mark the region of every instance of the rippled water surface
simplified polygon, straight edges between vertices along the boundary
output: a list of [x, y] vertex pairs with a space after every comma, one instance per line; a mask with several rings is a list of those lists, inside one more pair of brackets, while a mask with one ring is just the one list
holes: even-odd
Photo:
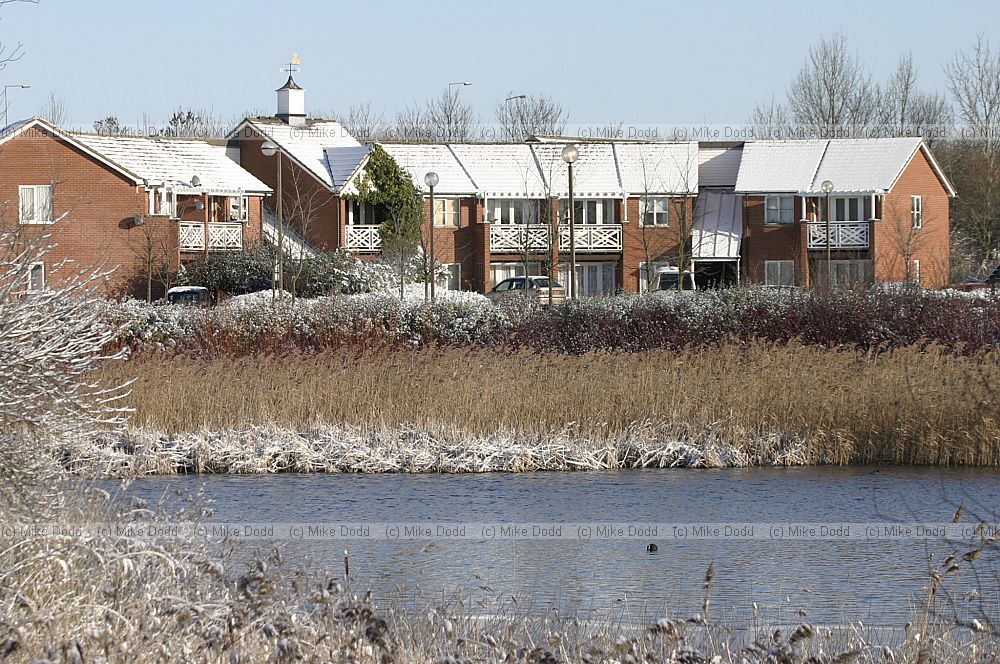
[[[675, 540], [659, 537], [655, 554], [646, 553], [647, 541], [304, 541], [287, 544], [289, 559], [312, 558], [340, 574], [345, 543], [350, 550], [352, 578], [381, 597], [393, 595], [415, 603], [460, 599], [487, 611], [512, 594], [533, 610], [596, 615], [614, 611], [639, 617], [669, 613], [684, 617], [700, 611], [705, 569], [714, 560], [712, 603], [716, 616], [724, 612], [739, 621], [749, 617], [756, 602], [765, 620], [786, 622], [800, 619], [800, 609], [814, 622], [857, 620], [900, 626], [910, 618], [911, 607], [928, 575], [928, 556], [939, 557], [956, 547], [937, 541], [790, 541]], [[464, 522], [841, 522], [949, 522], [958, 505], [997, 524], [1000, 511], [1000, 474], [990, 470], [855, 467], [846, 468], [738, 469], [472, 475], [317, 475], [174, 477], [136, 481], [128, 492], [153, 500], [203, 488], [214, 509], [212, 521], [290, 522], [391, 521]], [[994, 575], [979, 584], [987, 600], [996, 605], [1000, 592]]]

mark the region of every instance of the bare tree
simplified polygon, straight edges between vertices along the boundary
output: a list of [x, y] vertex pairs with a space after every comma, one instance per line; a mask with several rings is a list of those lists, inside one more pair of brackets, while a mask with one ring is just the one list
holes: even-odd
[[169, 221], [164, 218], [151, 217], [143, 219], [142, 225], [133, 224], [128, 231], [128, 248], [142, 263], [141, 277], [144, 283], [146, 302], [153, 302], [153, 283], [159, 284], [165, 290], [169, 289], [176, 273], [177, 253], [177, 246], [170, 233]]
[[[24, 56], [23, 43], [17, 42], [14, 46], [10, 46], [4, 42], [0, 42], [0, 71], [5, 70], [8, 64], [19, 60]], [[0, 0], [0, 9], [5, 5], [17, 2], [22, 3], [37, 4], [40, 0]]]
[[846, 36], [842, 33], [836, 33], [811, 47], [805, 64], [793, 80], [787, 92], [788, 104], [792, 117], [797, 124], [809, 126], [820, 131], [839, 131], [851, 136], [858, 135], [868, 127], [876, 117], [878, 93], [878, 87], [859, 58], [848, 49]]
[[772, 97], [768, 104], [756, 104], [750, 120], [750, 127], [753, 131], [753, 137], [762, 140], [778, 140], [791, 137], [791, 124], [786, 107]]
[[54, 92], [50, 92], [47, 102], [38, 110], [38, 115], [52, 124], [56, 126], [65, 126], [69, 121], [69, 115], [68, 106], [64, 98], [60, 97]]
[[353, 136], [361, 142], [373, 142], [382, 139], [386, 125], [383, 112], [374, 109], [370, 101], [357, 104], [352, 104], [345, 114], [333, 114], [344, 128]]
[[879, 258], [888, 272], [893, 275], [900, 275], [905, 282], [915, 282], [918, 276], [915, 272], [914, 260], [927, 244], [927, 234], [922, 227], [924, 223], [936, 223], [940, 221], [923, 212], [920, 224], [915, 224], [911, 210], [904, 208], [896, 201], [886, 203], [882, 216], [882, 221], [879, 232], [885, 240], [890, 251], [879, 253]]
[[926, 93], [918, 89], [918, 72], [911, 55], [908, 53], [900, 57], [896, 67], [882, 91], [879, 101], [878, 111], [879, 115], [879, 134], [889, 136], [924, 136], [930, 143], [940, 134], [939, 129], [951, 121], [951, 110], [944, 96], [937, 93]]
[[959, 51], [953, 61], [945, 67], [950, 90], [954, 98], [961, 118], [974, 132], [974, 140], [981, 143], [983, 151], [988, 155], [995, 155], [1000, 149], [1000, 51], [994, 53], [987, 38], [981, 33], [971, 52]]
[[474, 140], [479, 126], [479, 120], [472, 106], [460, 100], [459, 93], [448, 88], [438, 97], [428, 99], [422, 108], [416, 105], [408, 106], [397, 114], [394, 127], [391, 132], [396, 140], [435, 142], [466, 142]]
[[506, 142], [522, 142], [533, 136], [540, 135], [560, 135], [564, 132], [567, 115], [560, 104], [544, 94], [537, 96], [516, 96], [509, 92], [506, 98], [497, 102], [494, 111], [499, 130], [499, 140]]

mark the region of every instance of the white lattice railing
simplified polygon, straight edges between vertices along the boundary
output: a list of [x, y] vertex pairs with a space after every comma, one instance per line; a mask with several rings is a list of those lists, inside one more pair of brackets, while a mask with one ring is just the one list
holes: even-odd
[[539, 224], [491, 224], [490, 229], [490, 248], [491, 252], [505, 253], [503, 252], [518, 253], [525, 251], [546, 251], [549, 246], [549, 227]]
[[[867, 222], [834, 222], [829, 225], [830, 249], [867, 249], [869, 245], [869, 226]], [[808, 249], [825, 249], [827, 245], [827, 226], [825, 222], [809, 222], [808, 226]]]
[[378, 225], [346, 225], [345, 240], [344, 246], [349, 250], [363, 252], [370, 251], [378, 251], [381, 247], [382, 240]]
[[205, 241], [204, 224], [195, 222], [180, 222], [179, 227], [179, 243], [181, 251], [203, 251], [205, 248]]
[[[615, 224], [592, 224], [584, 225], [576, 224], [575, 229], [575, 245], [577, 251], [622, 251], [622, 226]], [[570, 250], [570, 229], [562, 226], [559, 231], [559, 251]]]
[[209, 223], [208, 228], [209, 250], [241, 250], [243, 247], [243, 224], [239, 223]]

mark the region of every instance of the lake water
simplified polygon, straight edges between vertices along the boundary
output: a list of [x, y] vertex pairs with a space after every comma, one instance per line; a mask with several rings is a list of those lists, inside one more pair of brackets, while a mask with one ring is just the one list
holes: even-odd
[[[522, 609], [595, 617], [611, 615], [687, 617], [700, 612], [704, 577], [708, 563], [714, 561], [712, 612], [742, 622], [750, 619], [755, 602], [763, 621], [833, 623], [860, 619], [870, 624], [903, 625], [928, 578], [928, 557], [969, 550], [967, 544], [911, 540], [736, 541], [723, 539], [677, 540], [663, 536], [652, 539], [659, 551], [647, 553], [647, 540], [560, 541], [297, 541], [286, 544], [286, 557], [314, 559], [340, 576], [344, 548], [350, 549], [351, 575], [358, 587], [372, 588], [377, 598], [391, 596], [416, 604], [461, 600], [488, 613], [515, 594]], [[737, 469], [471, 475], [326, 475], [226, 476], [151, 478], [135, 482], [128, 492], [151, 500], [203, 487], [217, 522], [602, 522], [707, 523], [738, 522], [826, 523], [833, 522], [950, 522], [960, 502], [971, 513], [996, 525], [1000, 519], [1000, 475], [994, 470], [850, 467], [842, 468]], [[995, 574], [979, 589], [995, 611], [1000, 595]]]

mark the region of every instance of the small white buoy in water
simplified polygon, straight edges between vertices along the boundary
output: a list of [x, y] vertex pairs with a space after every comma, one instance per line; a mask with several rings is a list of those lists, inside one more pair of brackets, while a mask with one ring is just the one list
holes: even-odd
[[658, 546], [654, 543], [649, 543], [646, 548], [647, 552], [652, 553], [654, 553], [658, 551]]

